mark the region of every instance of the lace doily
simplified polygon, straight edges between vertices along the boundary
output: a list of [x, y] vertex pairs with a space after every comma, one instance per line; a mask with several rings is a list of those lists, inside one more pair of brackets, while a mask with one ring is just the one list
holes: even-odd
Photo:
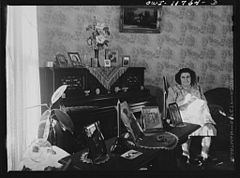
[[164, 133], [159, 133], [147, 136], [144, 136], [144, 139], [138, 141], [137, 146], [141, 148], [152, 149], [162, 149], [171, 150], [175, 148], [178, 143], [178, 137], [176, 135], [169, 132], [162, 132]]
[[56, 146], [52, 146], [47, 140], [41, 139], [37, 139], [33, 141], [30, 146], [28, 146], [19, 165], [18, 170], [27, 170], [38, 171], [42, 171], [46, 168], [50, 166], [51, 167], [59, 168], [62, 167], [62, 164], [58, 163], [58, 160], [62, 159], [64, 157], [68, 156], [69, 154], [60, 148]]
[[85, 163], [95, 164], [99, 164], [107, 162], [110, 158], [111, 157], [107, 154], [105, 154], [100, 157], [93, 163], [93, 161], [92, 160], [88, 158], [88, 153], [90, 152], [87, 151], [85, 152], [83, 152], [81, 156], [80, 160]]
[[98, 79], [98, 80], [105, 88], [109, 90], [114, 82], [116, 82], [118, 78], [119, 78], [126, 72], [127, 68], [128, 67], [109, 67], [111, 68], [105, 67], [100, 67], [96, 68], [92, 67], [88, 67], [89, 72]]

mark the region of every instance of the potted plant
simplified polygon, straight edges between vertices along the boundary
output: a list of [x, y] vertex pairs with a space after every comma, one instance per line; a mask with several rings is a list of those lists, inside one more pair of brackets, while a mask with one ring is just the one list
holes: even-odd
[[[67, 85], [62, 85], [54, 92], [51, 98], [50, 104], [43, 104], [32, 107], [44, 106], [48, 108], [41, 116], [39, 125], [38, 130], [38, 136], [25, 151], [22, 159], [19, 165], [19, 170], [27, 171], [34, 170], [62, 170], [62, 167], [58, 168], [60, 164], [56, 162], [54, 155], [60, 154], [63, 155], [70, 155], [66, 151], [61, 141], [62, 140], [63, 131], [67, 131], [73, 135], [74, 126], [70, 116], [66, 113], [62, 107], [56, 108], [57, 103], [67, 88]], [[53, 145], [57, 146], [53, 150]]]
[[65, 85], [62, 85], [54, 92], [51, 98], [50, 104], [41, 104], [41, 106], [43, 106], [47, 107], [47, 109], [41, 116], [38, 131], [38, 138], [41, 139], [48, 140], [52, 145], [56, 145], [60, 147], [62, 146], [62, 142], [56, 137], [60, 137], [63, 135], [63, 131], [67, 131], [73, 134], [74, 130], [74, 126], [72, 121], [70, 117], [61, 107], [57, 109], [55, 107], [54, 109], [54, 104], [59, 100], [67, 88], [69, 86]]

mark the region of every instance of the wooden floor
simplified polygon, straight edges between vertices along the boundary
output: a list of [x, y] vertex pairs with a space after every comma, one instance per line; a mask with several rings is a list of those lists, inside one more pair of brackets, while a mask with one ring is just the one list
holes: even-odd
[[204, 167], [198, 166], [194, 164], [189, 164], [191, 163], [185, 164], [182, 160], [178, 160], [178, 169], [183, 171], [186, 170], [186, 171], [193, 170], [218, 170], [233, 171], [234, 169], [234, 162], [231, 161], [229, 153], [226, 151], [217, 151], [214, 158], [212, 159], [210, 163], [209, 163]]
[[[234, 170], [234, 163], [235, 162], [231, 161], [230, 150], [230, 145], [225, 142], [218, 142], [217, 144], [216, 140], [212, 140], [212, 147], [211, 145], [209, 154], [212, 159], [212, 161], [203, 169], [211, 170], [226, 170], [226, 171], [230, 170]], [[201, 150], [201, 137], [195, 137], [192, 139], [190, 151], [191, 155], [193, 158], [200, 154]], [[184, 164], [183, 160], [179, 159], [178, 160], [178, 169], [183, 170], [200, 170], [204, 168], [203, 167], [199, 167], [193, 164]]]

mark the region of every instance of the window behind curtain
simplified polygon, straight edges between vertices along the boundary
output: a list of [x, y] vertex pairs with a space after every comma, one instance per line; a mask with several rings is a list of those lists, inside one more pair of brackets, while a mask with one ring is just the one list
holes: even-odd
[[40, 118], [40, 109], [39, 107], [27, 109], [27, 107], [40, 104], [40, 93], [39, 70], [38, 45], [36, 6], [7, 6], [7, 26], [6, 33], [7, 31], [6, 42], [6, 75], [7, 89], [6, 87], [7, 95], [7, 147], [8, 171], [13, 170], [17, 170], [20, 161], [26, 148], [37, 136], [38, 123]]

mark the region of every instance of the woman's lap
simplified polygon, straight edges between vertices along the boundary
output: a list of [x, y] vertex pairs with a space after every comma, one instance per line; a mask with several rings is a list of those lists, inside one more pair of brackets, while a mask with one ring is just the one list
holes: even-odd
[[215, 136], [217, 135], [217, 131], [214, 125], [210, 123], [208, 123], [204, 125], [200, 128], [188, 136]]

